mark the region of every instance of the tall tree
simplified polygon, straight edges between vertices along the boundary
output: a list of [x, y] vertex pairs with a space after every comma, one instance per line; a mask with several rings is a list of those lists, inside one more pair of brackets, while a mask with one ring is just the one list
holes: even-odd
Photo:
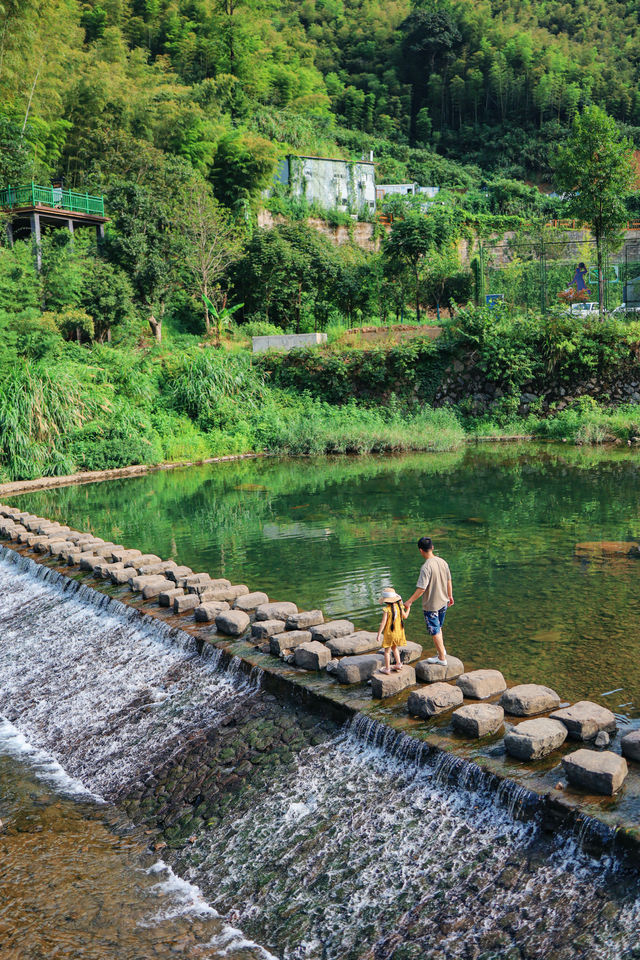
[[604, 308], [603, 257], [604, 251], [615, 244], [620, 230], [629, 215], [624, 200], [638, 176], [631, 142], [621, 134], [614, 120], [597, 106], [589, 106], [574, 119], [570, 133], [565, 143], [558, 152], [555, 164], [555, 179], [557, 188], [568, 196], [568, 208], [571, 216], [589, 223], [595, 240], [597, 261], [600, 316]]
[[240, 258], [242, 246], [240, 233], [227, 211], [212, 196], [209, 186], [200, 180], [194, 180], [188, 184], [181, 197], [177, 209], [176, 224], [182, 235], [183, 241], [182, 250], [185, 265], [195, 282], [204, 304], [206, 333], [210, 332], [209, 298], [215, 301], [215, 289], [230, 266]]

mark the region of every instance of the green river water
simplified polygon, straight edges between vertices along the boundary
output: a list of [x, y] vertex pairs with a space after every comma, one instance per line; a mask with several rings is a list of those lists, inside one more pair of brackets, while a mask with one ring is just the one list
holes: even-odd
[[[448, 560], [453, 574], [455, 602], [445, 625], [446, 648], [469, 666], [500, 668], [509, 682], [541, 682], [554, 687], [563, 699], [596, 698], [624, 716], [640, 717], [640, 589], [640, 560], [624, 558], [592, 563], [575, 557], [576, 543], [640, 539], [640, 454], [628, 448], [587, 449], [563, 445], [470, 446], [456, 453], [387, 457], [283, 460], [257, 459], [159, 471], [140, 477], [51, 490], [12, 498], [11, 503], [107, 538], [267, 592], [272, 599], [296, 601], [300, 609], [322, 607], [326, 617], [350, 617], [358, 628], [377, 628], [379, 611], [376, 599], [381, 588], [392, 584], [406, 599], [413, 590], [421, 559], [415, 543], [422, 533], [433, 536], [437, 552]], [[424, 626], [417, 604], [407, 624], [408, 638], [426, 643]]]

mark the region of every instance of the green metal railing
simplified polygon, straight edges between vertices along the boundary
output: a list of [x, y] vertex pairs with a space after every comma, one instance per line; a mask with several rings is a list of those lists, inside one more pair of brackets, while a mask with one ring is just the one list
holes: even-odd
[[104, 216], [104, 199], [100, 196], [92, 196], [87, 193], [83, 193], [50, 186], [46, 187], [32, 183], [28, 185], [13, 187], [9, 186], [0, 190], [0, 209], [7, 209], [39, 205], [71, 211]]

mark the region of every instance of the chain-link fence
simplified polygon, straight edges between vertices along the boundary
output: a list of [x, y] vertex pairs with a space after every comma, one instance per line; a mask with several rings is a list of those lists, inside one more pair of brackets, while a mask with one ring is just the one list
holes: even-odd
[[[499, 244], [479, 243], [473, 263], [476, 283], [476, 301], [482, 304], [503, 301], [511, 307], [526, 312], [545, 313], [551, 309], [564, 309], [582, 313], [596, 310], [599, 302], [599, 284], [595, 241], [572, 238], [560, 240], [515, 239]], [[603, 295], [605, 311], [619, 314], [640, 312], [640, 238], [626, 240], [616, 253], [607, 252], [603, 259]]]

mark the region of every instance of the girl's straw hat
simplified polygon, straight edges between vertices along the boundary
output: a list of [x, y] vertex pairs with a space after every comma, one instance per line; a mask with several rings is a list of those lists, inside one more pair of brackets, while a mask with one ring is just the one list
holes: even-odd
[[394, 602], [401, 601], [401, 596], [391, 587], [387, 588], [384, 588], [379, 599], [379, 603], [390, 603]]

